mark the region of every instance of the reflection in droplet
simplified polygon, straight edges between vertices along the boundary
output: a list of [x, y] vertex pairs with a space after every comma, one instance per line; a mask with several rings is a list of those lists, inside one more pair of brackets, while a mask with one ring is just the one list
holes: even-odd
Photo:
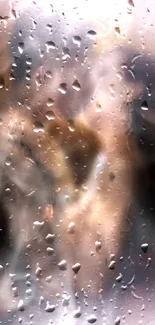
[[77, 91], [80, 91], [81, 87], [78, 81], [79, 80], [75, 80], [72, 85], [72, 88]]
[[63, 94], [66, 94], [67, 90], [67, 84], [65, 83], [61, 83], [59, 86], [58, 90]]
[[67, 269], [67, 264], [66, 260], [62, 260], [59, 264], [58, 262], [58, 266], [61, 271], [66, 271]]
[[18, 45], [18, 50], [20, 54], [22, 54], [24, 50], [24, 42], [19, 42]]

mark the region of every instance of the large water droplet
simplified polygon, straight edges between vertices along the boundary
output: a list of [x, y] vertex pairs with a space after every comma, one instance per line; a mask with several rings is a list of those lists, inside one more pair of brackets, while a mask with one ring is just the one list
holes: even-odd
[[97, 321], [97, 317], [94, 315], [90, 315], [90, 317], [89, 315], [87, 319], [88, 323], [92, 324], [96, 322]]
[[47, 103], [47, 107], [50, 107], [54, 105], [54, 100], [52, 98], [48, 98]]
[[56, 47], [55, 43], [52, 41], [48, 41], [47, 43], [46, 41], [46, 47], [48, 53], [51, 49], [55, 49]]
[[77, 263], [72, 266], [72, 270], [73, 270], [75, 274], [79, 274], [78, 273], [81, 268], [81, 267], [80, 263]]
[[77, 35], [76, 35], [74, 36], [73, 37], [73, 43], [79, 46], [77, 47], [80, 47], [81, 43], [81, 37]]
[[54, 304], [52, 306], [48, 301], [46, 304], [45, 311], [48, 312], [54, 312], [56, 307]]
[[24, 51], [24, 42], [19, 42], [18, 45], [18, 50], [21, 55]]
[[61, 271], [66, 271], [67, 269], [67, 264], [66, 260], [62, 260], [59, 264], [58, 262], [58, 266]]
[[20, 311], [24, 311], [25, 310], [24, 301], [22, 300], [20, 300], [18, 304], [18, 310]]
[[66, 94], [67, 90], [67, 84], [65, 83], [61, 83], [59, 86], [58, 90], [63, 94]]
[[147, 253], [148, 249], [148, 243], [143, 243], [141, 246], [142, 251], [145, 253]]
[[55, 115], [53, 111], [47, 111], [45, 115], [48, 120], [54, 120], [55, 119]]
[[97, 34], [96, 31], [92, 30], [89, 30], [87, 34], [91, 39], [94, 39], [95, 38]]

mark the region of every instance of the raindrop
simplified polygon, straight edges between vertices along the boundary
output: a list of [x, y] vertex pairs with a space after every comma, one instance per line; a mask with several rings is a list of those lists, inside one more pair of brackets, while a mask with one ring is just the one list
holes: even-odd
[[148, 105], [147, 101], [145, 101], [141, 104], [141, 108], [143, 111], [147, 111], [148, 109]]
[[11, 10], [11, 14], [10, 15], [12, 19], [16, 19], [17, 18], [17, 14], [15, 9], [12, 8]]
[[38, 264], [35, 272], [36, 277], [41, 277], [42, 275], [42, 270], [39, 266]]
[[113, 259], [109, 264], [108, 267], [110, 270], [114, 270], [115, 268], [116, 263]]
[[32, 294], [32, 288], [31, 290], [30, 288], [26, 290], [26, 292], [27, 296], [31, 296]]
[[79, 263], [77, 263], [72, 266], [72, 270], [73, 270], [75, 274], [79, 274], [78, 273], [81, 268], [81, 264]]
[[38, 121], [34, 123], [34, 129], [33, 129], [35, 133], [42, 132], [44, 132], [45, 131], [44, 126], [41, 122]]
[[80, 36], [76, 35], [74, 36], [73, 37], [73, 43], [77, 45], [79, 48], [81, 44], [81, 40], [82, 41]]
[[52, 98], [48, 98], [47, 103], [47, 107], [50, 107], [54, 105], [54, 100]]
[[12, 157], [7, 157], [5, 161], [6, 166], [10, 166], [12, 161], [11, 158]]
[[68, 226], [68, 233], [71, 234], [75, 234], [75, 223], [74, 222], [70, 222], [70, 224]]
[[120, 317], [117, 316], [115, 320], [114, 325], [120, 325], [121, 319], [120, 321]]
[[67, 269], [67, 264], [66, 260], [62, 260], [58, 265], [59, 269], [62, 271], [66, 271]]
[[68, 127], [71, 132], [74, 132], [75, 130], [74, 121], [72, 120], [68, 120]]
[[1, 75], [0, 78], [0, 89], [3, 89], [5, 86], [5, 81], [3, 77]]
[[55, 305], [50, 305], [50, 304], [48, 301], [46, 304], [45, 311], [48, 312], [54, 312], [56, 307]]
[[102, 246], [102, 245], [101, 241], [96, 241], [95, 244], [96, 251], [99, 252], [101, 250]]
[[80, 91], [81, 87], [78, 81], [79, 80], [75, 80], [72, 85], [72, 88], [77, 91]]
[[49, 70], [48, 69], [45, 73], [45, 77], [52, 79], [52, 72]]
[[121, 282], [123, 277], [121, 273], [116, 277], [116, 281], [118, 282]]
[[82, 313], [81, 312], [81, 308], [80, 307], [78, 308], [77, 309], [73, 311], [73, 317], [75, 318], [79, 318], [80, 317]]
[[24, 311], [25, 309], [24, 303], [23, 300], [20, 300], [18, 304], [18, 310], [20, 311]]
[[46, 250], [47, 252], [47, 253], [49, 256], [54, 254], [54, 252], [55, 252], [53, 248], [49, 247], [48, 246]]
[[55, 238], [55, 235], [53, 234], [49, 234], [45, 237], [46, 241], [51, 242], [53, 242]]
[[19, 42], [18, 45], [18, 50], [20, 54], [22, 54], [24, 50], [24, 42]]
[[148, 243], [145, 243], [141, 245], [141, 248], [144, 253], [147, 253], [148, 249]]
[[51, 49], [55, 49], [56, 47], [55, 43], [52, 41], [48, 41], [47, 43], [46, 41], [46, 45], [45, 43], [47, 50], [48, 53]]
[[87, 319], [88, 323], [92, 324], [96, 322], [97, 321], [97, 317], [94, 315], [90, 315]]
[[87, 34], [91, 39], [94, 39], [96, 37], [97, 33], [93, 30], [89, 30]]
[[116, 26], [115, 28], [115, 32], [118, 37], [120, 34], [120, 27]]
[[69, 306], [69, 304], [71, 297], [65, 294], [64, 296], [63, 294], [62, 306], [65, 307]]
[[63, 94], [66, 94], [67, 90], [67, 84], [65, 83], [60, 83], [58, 90]]
[[39, 229], [44, 226], [44, 221], [40, 222], [41, 221], [34, 221], [33, 224], [33, 228], [37, 229], [38, 227]]
[[55, 115], [53, 111], [47, 111], [45, 115], [48, 120], [54, 120], [55, 119]]

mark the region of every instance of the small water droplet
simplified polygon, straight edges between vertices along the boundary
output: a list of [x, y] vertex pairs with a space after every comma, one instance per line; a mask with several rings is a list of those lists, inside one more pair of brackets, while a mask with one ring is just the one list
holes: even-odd
[[108, 268], [111, 270], [114, 270], [115, 268], [116, 263], [113, 259], [109, 264]]
[[3, 125], [3, 121], [0, 117], [0, 126]]
[[73, 311], [73, 317], [75, 318], [79, 318], [80, 317], [82, 313], [81, 314], [81, 309], [79, 306], [77, 309]]
[[65, 307], [69, 306], [69, 304], [71, 297], [66, 294], [63, 294], [62, 306]]
[[144, 111], [148, 111], [148, 105], [147, 101], [144, 101], [141, 105], [141, 109]]
[[34, 123], [34, 126], [33, 131], [36, 133], [41, 132], [45, 132], [44, 125], [40, 122], [38, 121]]
[[67, 90], [67, 84], [65, 83], [61, 83], [59, 86], [58, 90], [63, 94], [66, 94]]
[[18, 310], [20, 311], [24, 311], [25, 309], [24, 303], [23, 300], [20, 300], [18, 304]]
[[68, 127], [71, 132], [74, 132], [75, 130], [74, 121], [72, 120], [68, 120]]
[[73, 43], [77, 45], [79, 48], [81, 44], [81, 40], [82, 41], [80, 36], [76, 35], [74, 36], [73, 37]]
[[118, 282], [121, 282], [123, 277], [121, 273], [116, 277], [116, 281]]
[[0, 76], [0, 89], [3, 89], [5, 86], [5, 81], [3, 77], [4, 76]]
[[147, 253], [148, 249], [148, 243], [143, 243], [141, 246], [142, 251], [145, 253]]
[[75, 80], [72, 85], [72, 88], [77, 91], [80, 91], [81, 87], [78, 81], [79, 80]]
[[75, 223], [74, 222], [70, 222], [70, 224], [68, 226], [68, 233], [70, 234], [74, 234], [75, 232]]
[[53, 111], [47, 111], [45, 115], [48, 120], [51, 121], [49, 120], [54, 120], [55, 119], [55, 115]]
[[48, 246], [46, 250], [47, 252], [47, 253], [49, 256], [54, 254], [54, 252], [55, 252], [53, 248], [49, 247]]
[[114, 325], [120, 325], [121, 321], [120, 317], [117, 316], [115, 320]]
[[24, 51], [24, 42], [19, 42], [18, 45], [18, 50], [21, 55]]
[[99, 252], [101, 250], [102, 246], [102, 242], [100, 241], [96, 241], [95, 244], [96, 251]]
[[53, 234], [49, 234], [45, 237], [46, 241], [50, 242], [50, 243], [54, 241], [55, 237], [55, 235]]
[[92, 30], [89, 30], [87, 34], [91, 39], [94, 39], [95, 38], [97, 34], [96, 31]]
[[55, 43], [52, 41], [48, 41], [47, 43], [46, 41], [46, 47], [48, 53], [51, 49], [55, 49], [56, 47]]
[[30, 288], [26, 290], [26, 294], [27, 296], [31, 296], [32, 294], [32, 289]]
[[77, 263], [72, 266], [72, 270], [73, 270], [75, 274], [79, 274], [78, 273], [81, 268], [81, 264], [79, 263]]
[[38, 264], [37, 267], [35, 271], [36, 278], [37, 277], [41, 277], [42, 275], [42, 270]]
[[66, 260], [62, 260], [59, 264], [58, 262], [58, 266], [61, 271], [66, 271], [67, 269], [67, 264]]
[[54, 105], [54, 100], [52, 98], [48, 98], [47, 103], [47, 107], [50, 107]]
[[90, 315], [87, 319], [88, 323], [92, 324], [96, 322], [97, 321], [97, 317], [94, 315]]
[[10, 166], [12, 161], [11, 158], [12, 157], [7, 157], [5, 161], [6, 166]]
[[51, 313], [55, 311], [56, 306], [54, 304], [52, 305], [47, 301], [45, 309], [46, 312], [51, 312]]
[[37, 220], [38, 221], [34, 221], [33, 224], [33, 228], [38, 229], [36, 228], [40, 228], [44, 226], [44, 221], [41, 221], [41, 222]]
[[52, 79], [52, 72], [49, 70], [48, 69], [45, 73], [45, 77], [51, 79]]
[[116, 26], [115, 28], [115, 32], [118, 37], [120, 34], [120, 27]]

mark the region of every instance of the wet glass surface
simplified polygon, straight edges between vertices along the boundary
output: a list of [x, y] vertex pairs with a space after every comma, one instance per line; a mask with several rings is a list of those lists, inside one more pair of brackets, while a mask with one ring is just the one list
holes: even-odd
[[155, 51], [154, 47], [155, 35], [155, 4], [153, 0], [110, 0], [106, 2], [99, 0], [50, 1], [0, 0], [0, 324], [48, 325], [53, 324], [86, 324], [109, 325], [154, 324], [155, 222], [155, 156], [154, 152], [155, 144]]

